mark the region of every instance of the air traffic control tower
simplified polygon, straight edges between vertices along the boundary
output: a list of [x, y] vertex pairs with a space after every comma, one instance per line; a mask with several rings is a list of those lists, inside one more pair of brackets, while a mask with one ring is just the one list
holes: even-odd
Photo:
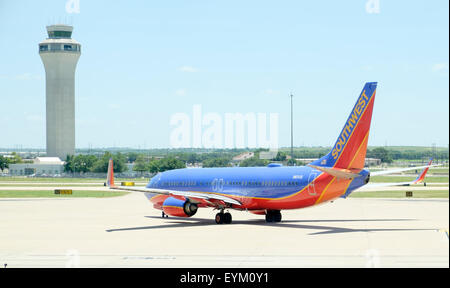
[[39, 53], [45, 67], [46, 75], [46, 147], [47, 157], [58, 157], [62, 160], [66, 159], [67, 155], [75, 155], [75, 72], [77, 63], [81, 53], [81, 45], [70, 37], [74, 27], [65, 25], [52, 25], [47, 27], [48, 38], [39, 44]]

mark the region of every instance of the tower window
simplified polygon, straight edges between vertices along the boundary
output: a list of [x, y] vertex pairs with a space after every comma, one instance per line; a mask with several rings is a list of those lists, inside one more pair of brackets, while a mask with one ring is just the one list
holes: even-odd
[[49, 38], [70, 38], [72, 33], [73, 32], [67, 31], [50, 31], [48, 32]]

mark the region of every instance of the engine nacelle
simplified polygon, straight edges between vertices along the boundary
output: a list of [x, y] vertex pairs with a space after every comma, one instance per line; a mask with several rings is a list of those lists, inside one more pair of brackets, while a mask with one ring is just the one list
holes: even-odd
[[370, 172], [369, 172], [366, 177], [365, 180], [365, 184], [368, 184], [370, 181]]
[[197, 204], [189, 202], [188, 200], [180, 200], [172, 197], [168, 197], [163, 203], [162, 208], [165, 214], [172, 216], [183, 217], [190, 217], [196, 214], [198, 208]]

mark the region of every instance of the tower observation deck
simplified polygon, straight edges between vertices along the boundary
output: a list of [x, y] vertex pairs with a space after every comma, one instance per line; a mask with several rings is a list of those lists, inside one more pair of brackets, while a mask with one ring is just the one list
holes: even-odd
[[53, 25], [47, 26], [48, 38], [43, 41], [39, 44], [39, 54], [45, 67], [46, 77], [46, 143], [47, 157], [58, 157], [62, 160], [65, 160], [67, 156], [75, 154], [75, 72], [77, 63], [81, 53], [81, 45], [76, 41], [71, 38], [73, 27], [65, 25]]

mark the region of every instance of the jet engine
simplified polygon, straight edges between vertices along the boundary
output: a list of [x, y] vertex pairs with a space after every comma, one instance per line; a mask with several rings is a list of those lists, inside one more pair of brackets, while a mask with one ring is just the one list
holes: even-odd
[[368, 184], [370, 180], [370, 172], [369, 172], [366, 177], [365, 180], [365, 184]]
[[162, 208], [165, 214], [172, 216], [183, 217], [190, 217], [196, 214], [198, 208], [197, 204], [193, 203], [192, 203], [188, 200], [180, 200], [173, 197], [168, 197], [163, 203]]

